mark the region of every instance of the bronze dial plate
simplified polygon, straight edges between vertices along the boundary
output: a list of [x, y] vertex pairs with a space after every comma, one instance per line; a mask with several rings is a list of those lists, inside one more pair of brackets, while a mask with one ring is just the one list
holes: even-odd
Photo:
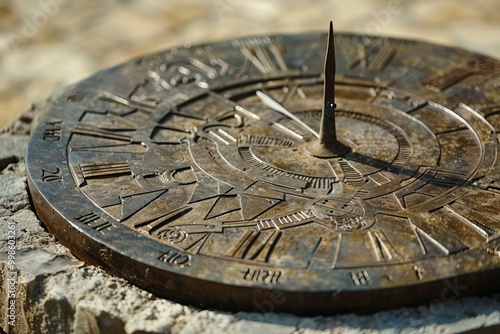
[[430, 301], [439, 297], [450, 283], [459, 288], [462, 296], [499, 290], [500, 264], [500, 166], [498, 158], [500, 122], [500, 62], [475, 53], [420, 42], [336, 33], [335, 117], [337, 138], [350, 149], [329, 157], [311, 155], [310, 144], [316, 140], [322, 117], [325, 74], [323, 70], [327, 34], [293, 35], [251, 37], [204, 45], [175, 48], [141, 58], [95, 75], [56, 94], [46, 106], [46, 113], [30, 140], [26, 159], [30, 189], [38, 215], [52, 233], [78, 256], [161, 296], [200, 306], [239, 310], [279, 311], [308, 314], [381, 309]]

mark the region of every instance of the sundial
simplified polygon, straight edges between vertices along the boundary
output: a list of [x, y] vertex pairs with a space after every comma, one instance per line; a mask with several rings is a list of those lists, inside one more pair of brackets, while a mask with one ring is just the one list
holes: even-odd
[[45, 114], [28, 143], [26, 162], [30, 189], [36, 211], [49, 230], [79, 257], [162, 297], [203, 307], [237, 310], [323, 314], [345, 311], [369, 311], [498, 291], [500, 268], [500, 165], [498, 160], [500, 120], [500, 61], [464, 50], [407, 40], [333, 32], [332, 25], [329, 32], [249, 37], [214, 43], [168, 49], [104, 71], [54, 94], [45, 107]]

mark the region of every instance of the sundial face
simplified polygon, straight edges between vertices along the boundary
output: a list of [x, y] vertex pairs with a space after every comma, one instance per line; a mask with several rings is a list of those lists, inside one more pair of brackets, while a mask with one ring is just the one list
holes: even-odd
[[500, 267], [500, 195], [498, 151], [498, 133], [500, 126], [500, 61], [470, 52], [418, 42], [347, 34], [304, 34], [242, 38], [225, 42], [173, 49], [141, 58], [96, 75], [62, 91], [48, 103], [46, 114], [33, 134], [26, 155], [33, 205], [48, 228], [77, 255], [161, 296], [201, 306], [240, 310], [279, 311], [307, 314], [371, 310], [411, 304], [442, 298], [442, 291], [452, 282], [461, 296], [498, 290], [497, 278]]

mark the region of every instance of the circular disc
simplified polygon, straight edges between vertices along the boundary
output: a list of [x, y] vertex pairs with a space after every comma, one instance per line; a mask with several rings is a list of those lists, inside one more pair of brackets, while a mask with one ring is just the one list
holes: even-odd
[[336, 60], [335, 113], [337, 138], [350, 149], [336, 156], [314, 156], [307, 151], [321, 125], [326, 33], [242, 38], [224, 42], [165, 50], [99, 73], [54, 95], [46, 105], [46, 114], [30, 139], [26, 160], [30, 190], [38, 215], [52, 233], [78, 256], [163, 297], [201, 306], [238, 310], [276, 311], [308, 314], [381, 309], [499, 290], [500, 267], [500, 165], [498, 159], [500, 120], [500, 61], [466, 51], [406, 40], [344, 34], [335, 35]]

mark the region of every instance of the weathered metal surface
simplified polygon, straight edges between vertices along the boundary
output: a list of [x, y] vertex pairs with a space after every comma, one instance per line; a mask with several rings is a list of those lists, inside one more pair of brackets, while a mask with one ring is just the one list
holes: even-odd
[[[38, 215], [59, 240], [79, 256], [158, 295], [199, 306], [239, 310], [275, 311], [308, 314], [374, 310], [499, 290], [500, 266], [500, 195], [498, 149], [500, 122], [500, 62], [468, 51], [412, 41], [347, 34], [335, 34], [336, 70], [327, 70], [326, 85], [323, 70], [327, 33], [252, 37], [205, 45], [175, 48], [138, 59], [96, 75], [60, 92], [47, 107], [46, 115], [32, 135], [26, 157], [30, 190]], [[332, 121], [338, 142], [349, 148], [325, 155], [313, 147], [333, 131], [320, 128], [325, 102], [335, 94], [336, 110]], [[322, 91], [335, 81], [335, 93]]]

